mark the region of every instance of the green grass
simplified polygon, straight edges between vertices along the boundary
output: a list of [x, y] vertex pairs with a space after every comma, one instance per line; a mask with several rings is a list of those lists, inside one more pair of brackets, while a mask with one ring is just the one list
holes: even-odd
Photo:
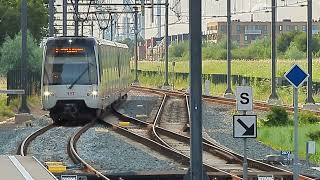
[[[270, 84], [271, 83], [266, 81], [258, 84], [254, 84], [253, 87], [253, 96], [254, 100], [259, 101], [266, 101], [269, 97], [271, 93]], [[140, 84], [143, 86], [158, 88], [160, 88], [164, 83], [164, 77], [163, 73], [158, 73], [160, 74], [150, 76], [142, 75], [140, 73], [139, 78]], [[277, 90], [279, 96], [283, 104], [292, 105], [292, 94], [293, 89], [290, 87], [279, 87]], [[173, 82], [174, 77], [169, 77], [169, 82], [172, 87], [174, 85], [175, 90], [176, 89], [185, 89], [189, 86], [188, 79], [184, 79], [180, 77], [175, 79]], [[211, 84], [210, 89], [210, 91], [211, 95], [222, 96], [223, 96], [227, 86], [226, 84]], [[304, 104], [306, 97], [306, 87], [303, 87], [299, 89], [299, 101], [300, 105]], [[320, 102], [320, 94], [314, 94], [314, 98], [316, 102]], [[232, 85], [232, 88], [235, 92], [236, 85]]]
[[[239, 75], [251, 77], [255, 77], [270, 78], [271, 76], [271, 60], [232, 60], [232, 75]], [[204, 74], [226, 74], [227, 66], [227, 62], [224, 60], [205, 60], [202, 67]], [[295, 63], [297, 63], [303, 67], [306, 72], [307, 70], [307, 60], [302, 61], [302, 60], [297, 61], [289, 60], [277, 60], [277, 76], [279, 77], [283, 76], [286, 71], [290, 69], [291, 66]], [[164, 71], [164, 62], [148, 61], [139, 61], [138, 69], [145, 71]], [[177, 61], [175, 68], [175, 72], [189, 72], [189, 61]], [[320, 81], [320, 73], [318, 73], [320, 70], [320, 61], [314, 58], [313, 65], [313, 79], [319, 81]], [[171, 62], [169, 62], [169, 71], [171, 72], [173, 71]], [[134, 68], [133, 61], [131, 67]]]
[[[293, 136], [294, 130], [293, 126], [289, 126], [273, 127], [259, 127], [258, 130], [258, 135], [257, 139], [268, 146], [270, 146], [274, 148], [274, 149], [286, 151], [294, 151], [294, 140]], [[308, 125], [303, 125], [299, 126], [298, 148], [298, 152], [299, 158], [305, 159], [306, 155], [306, 143], [309, 139], [310, 140], [307, 136], [308, 132], [313, 132], [319, 130], [320, 126], [320, 124], [306, 124]], [[316, 150], [317, 150], [316, 154], [312, 155], [311, 155], [310, 159], [311, 161], [319, 164], [320, 162], [320, 151], [318, 150], [320, 147], [320, 143], [318, 140], [316, 143]]]
[[[6, 120], [6, 119], [14, 116], [18, 111], [18, 109], [20, 105], [20, 98], [15, 99], [11, 102], [10, 103], [8, 107], [7, 104], [7, 96], [2, 94], [1, 96], [0, 94], [0, 121]], [[27, 102], [28, 100], [28, 104], [29, 108], [34, 107], [40, 108], [40, 102], [41, 104], [40, 96], [29, 96]]]

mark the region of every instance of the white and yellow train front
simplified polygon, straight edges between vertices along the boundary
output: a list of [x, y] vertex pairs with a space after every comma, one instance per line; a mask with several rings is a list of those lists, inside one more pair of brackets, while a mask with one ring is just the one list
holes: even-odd
[[96, 46], [97, 42], [94, 38], [64, 37], [60, 38], [49, 38], [45, 46], [42, 74], [42, 99], [43, 109], [50, 111], [50, 115], [54, 121], [58, 121], [62, 118], [76, 118], [80, 111], [90, 111], [93, 113], [102, 108], [101, 98], [99, 98], [99, 75], [97, 50]]

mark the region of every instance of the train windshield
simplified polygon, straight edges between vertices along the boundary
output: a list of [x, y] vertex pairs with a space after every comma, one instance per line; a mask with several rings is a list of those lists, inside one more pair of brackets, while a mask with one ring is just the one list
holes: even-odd
[[86, 85], [97, 84], [97, 69], [94, 50], [94, 45], [95, 43], [93, 39], [61, 39], [55, 40], [48, 41], [47, 45], [46, 56], [44, 66], [44, 79], [43, 81], [45, 85], [70, 85], [70, 90], [75, 84], [82, 85]]

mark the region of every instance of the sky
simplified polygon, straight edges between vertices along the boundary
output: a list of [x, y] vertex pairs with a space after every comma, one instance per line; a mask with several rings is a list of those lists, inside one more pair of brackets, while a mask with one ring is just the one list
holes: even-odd
[[[264, 12], [265, 8], [270, 9], [271, 5], [271, 0], [231, 0], [232, 14], [233, 12], [232, 19], [239, 19], [242, 21], [251, 21], [251, 13], [255, 21], [271, 21], [271, 13]], [[277, 20], [281, 21], [284, 19], [290, 19], [293, 21], [306, 21], [307, 17], [307, 7], [294, 7], [302, 4], [306, 4], [306, 0], [277, 0], [277, 5], [279, 6], [277, 16]], [[219, 0], [218, 2], [215, 0], [202, 0], [202, 14], [203, 18], [202, 23], [202, 29], [205, 30], [207, 22], [214, 21], [226, 21], [226, 18], [213, 18], [212, 16], [226, 16], [226, 0]], [[169, 25], [169, 34], [176, 34], [184, 32], [188, 32], [188, 19], [187, 17], [189, 8], [188, 3], [189, 0], [181, 0], [181, 11], [183, 17], [179, 25]], [[319, 20], [320, 14], [320, 0], [313, 0], [313, 18]], [[146, 29], [146, 37], [154, 36], [156, 32], [148, 22], [151, 20], [147, 16], [146, 18], [147, 29], [149, 25], [150, 30]], [[170, 10], [170, 15], [169, 24], [177, 21], [178, 20]], [[176, 0], [170, 0], [172, 5]], [[164, 33], [164, 29], [162, 33]]]
[[[266, 13], [265, 10], [269, 10], [271, 6], [271, 0], [231, 0], [232, 14], [232, 19], [239, 19], [242, 21], [250, 21], [252, 13], [255, 21], [271, 21], [271, 13]], [[170, 7], [169, 14], [169, 35], [189, 32], [188, 31], [188, 14], [189, 6], [188, 4], [189, 0], [169, 0]], [[277, 0], [277, 5], [279, 6], [277, 16], [278, 21], [282, 21], [284, 19], [290, 19], [293, 21], [306, 21], [307, 7], [300, 7], [301, 4], [306, 4], [306, 0]], [[214, 16], [226, 16], [226, 0], [202, 0], [202, 29], [206, 30], [207, 23], [211, 21], [226, 21], [226, 18], [211, 17]], [[146, 9], [145, 18], [145, 38], [149, 38], [157, 35], [156, 19], [151, 23], [151, 9]], [[313, 0], [313, 18], [319, 20], [320, 14], [320, 0]], [[162, 28], [162, 36], [164, 33], [164, 8], [162, 8], [161, 20]], [[123, 2], [123, 0], [98, 0], [105, 3], [118, 3]], [[99, 27], [96, 22], [95, 29], [95, 36], [99, 36]], [[179, 12], [181, 18], [179, 19], [173, 11]], [[57, 0], [55, 4], [62, 4], [62, 0]], [[89, 34], [90, 31], [87, 27], [84, 32]], [[82, 7], [82, 10], [86, 12], [87, 7]], [[60, 22], [56, 22], [56, 24], [62, 24], [61, 20]], [[174, 3], [179, 5], [173, 7]], [[156, 3], [158, 0], [154, 0]], [[154, 11], [155, 15], [156, 11]]]

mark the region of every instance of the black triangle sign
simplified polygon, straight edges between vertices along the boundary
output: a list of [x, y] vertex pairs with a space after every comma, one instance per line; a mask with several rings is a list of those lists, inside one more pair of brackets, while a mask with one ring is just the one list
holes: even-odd
[[249, 127], [240, 119], [237, 120], [238, 122], [242, 127], [246, 129], [246, 132], [242, 135], [246, 135], [253, 136], [254, 134], [254, 124], [253, 124]]

